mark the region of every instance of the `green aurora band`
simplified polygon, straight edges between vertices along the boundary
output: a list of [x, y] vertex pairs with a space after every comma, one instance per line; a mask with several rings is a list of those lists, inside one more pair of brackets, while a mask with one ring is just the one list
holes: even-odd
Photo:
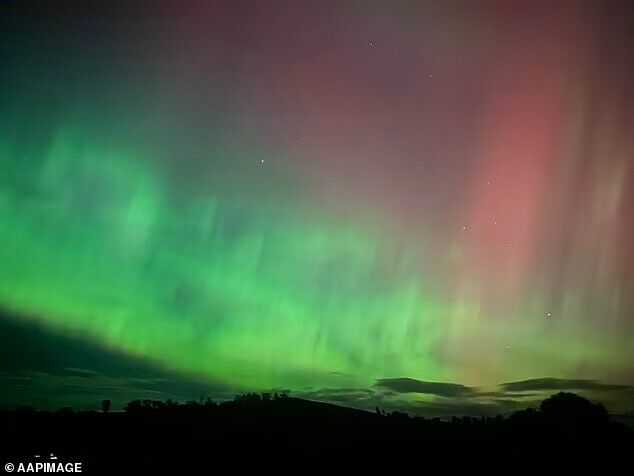
[[[76, 333], [116, 349], [152, 359], [177, 370], [205, 375], [233, 385], [263, 386], [301, 385], [328, 380], [328, 371], [352, 373], [369, 381], [375, 376], [406, 372], [442, 377], [440, 365], [424, 355], [439, 337], [438, 304], [426, 296], [409, 257], [384, 257], [381, 240], [349, 225], [314, 224], [287, 213], [230, 202], [214, 196], [177, 206], [170, 199], [162, 182], [146, 163], [128, 154], [103, 148], [89, 149], [62, 133], [38, 168], [20, 168], [21, 177], [16, 177], [12, 160], [2, 161], [5, 194], [0, 205], [0, 262], [0, 300], [5, 307], [34, 316], [59, 329]], [[33, 193], [20, 197], [14, 187], [25, 179]], [[2, 157], [13, 156], [5, 147]]]

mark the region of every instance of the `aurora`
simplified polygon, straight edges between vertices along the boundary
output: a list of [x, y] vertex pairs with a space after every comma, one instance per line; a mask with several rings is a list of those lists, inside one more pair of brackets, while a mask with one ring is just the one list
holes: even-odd
[[[46, 14], [9, 3], [1, 7], [0, 176], [0, 309], [21, 320], [171, 372], [243, 391], [279, 388], [302, 392], [384, 388], [379, 384], [401, 378], [480, 390], [527, 379], [587, 379], [634, 385], [632, 257], [634, 249], [632, 221], [632, 93], [626, 79], [633, 72], [632, 49], [613, 50], [628, 34], [623, 18], [597, 5], [527, 6], [516, 13], [497, 3], [450, 2], [455, 8], [420, 2], [391, 5], [371, 2], [321, 3], [194, 2], [90, 8], [63, 2]], [[434, 402], [447, 394], [395, 389], [412, 401]]]

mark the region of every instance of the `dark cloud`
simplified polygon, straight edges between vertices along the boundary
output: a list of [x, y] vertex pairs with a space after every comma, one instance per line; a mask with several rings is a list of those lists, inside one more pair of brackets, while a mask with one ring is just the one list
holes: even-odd
[[331, 371], [327, 373], [331, 374], [329, 375], [334, 375], [346, 377], [354, 377], [354, 375], [347, 373], [336, 371]]
[[536, 391], [520, 393], [515, 391], [491, 391], [487, 392], [480, 392], [476, 395], [481, 398], [505, 398], [512, 397], [513, 399], [524, 398], [538, 398], [544, 395], [540, 392]]
[[375, 384], [376, 387], [381, 387], [389, 389], [399, 393], [419, 393], [435, 395], [443, 397], [454, 397], [476, 395], [476, 389], [461, 384], [423, 381], [409, 378], [389, 378], [387, 379], [378, 379]]
[[167, 382], [167, 380], [163, 378], [155, 377], [143, 378], [145, 377], [132, 377], [128, 378], [128, 380], [133, 383], [144, 385], [158, 385]]
[[361, 388], [357, 389], [353, 388], [325, 388], [314, 391], [315, 394], [324, 395], [350, 394], [373, 394], [373, 390], [366, 388]]
[[210, 381], [168, 371], [144, 360], [136, 358], [44, 328], [33, 319], [6, 312], [0, 308], [0, 408], [11, 408], [22, 405], [30, 405], [40, 409], [53, 409], [68, 406], [78, 409], [98, 409], [103, 398], [111, 398], [113, 410], [121, 409], [126, 402], [135, 399], [162, 399], [189, 400], [207, 396], [217, 399], [231, 398], [235, 392], [226, 386]]
[[65, 367], [63, 370], [64, 374], [90, 378], [97, 376], [99, 372], [89, 369], [78, 368], [70, 367]]
[[373, 389], [363, 388], [325, 388], [302, 392], [294, 392], [293, 395], [300, 398], [345, 404], [354, 406], [369, 407], [376, 404], [381, 398], [374, 395]]
[[503, 383], [499, 386], [505, 391], [510, 392], [537, 391], [554, 390], [581, 390], [604, 391], [613, 391], [630, 390], [633, 386], [613, 384], [605, 384], [595, 380], [587, 379], [571, 379], [549, 378], [538, 378], [514, 382]]
[[425, 417], [434, 417], [447, 418], [453, 416], [492, 416], [508, 414], [514, 411], [522, 409], [532, 405], [510, 399], [503, 399], [485, 400], [481, 401], [472, 399], [443, 399], [443, 401], [423, 402], [417, 402], [416, 405], [403, 406], [403, 411]]
[[122, 409], [127, 402], [136, 399], [156, 399], [165, 400], [170, 398], [179, 401], [197, 399], [203, 396], [209, 396], [215, 400], [222, 400], [231, 397], [209, 384], [184, 381], [175, 377], [171, 379], [155, 377], [117, 376], [107, 375], [85, 369], [67, 368], [54, 373], [33, 370], [29, 371], [0, 372], [0, 388], [11, 388], [12, 392], [0, 392], [0, 408], [13, 408], [23, 405], [30, 405], [39, 409], [54, 409], [69, 406], [75, 409], [98, 409], [102, 398], [112, 399], [113, 409], [117, 410]]

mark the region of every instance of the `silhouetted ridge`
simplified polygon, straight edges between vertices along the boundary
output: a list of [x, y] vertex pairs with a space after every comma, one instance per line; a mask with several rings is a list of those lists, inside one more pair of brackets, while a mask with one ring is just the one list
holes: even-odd
[[[237, 396], [232, 401], [214, 402], [209, 398], [185, 402], [153, 400], [134, 400], [125, 405], [125, 412], [109, 412], [108, 399], [102, 402], [103, 412], [74, 412], [69, 408], [56, 412], [36, 411], [27, 407], [1, 413], [2, 428], [12, 436], [4, 451], [8, 454], [51, 452], [80, 455], [100, 469], [116, 470], [119, 465], [180, 465], [184, 460], [190, 465], [204, 464], [212, 454], [216, 458], [230, 458], [236, 470], [249, 468], [262, 458], [269, 458], [273, 455], [311, 459], [316, 465], [326, 454], [330, 458], [354, 458], [355, 464], [367, 463], [389, 465], [416, 457], [423, 451], [437, 459], [440, 454], [450, 453], [482, 458], [530, 454], [566, 455], [582, 451], [595, 456], [606, 452], [614, 455], [623, 454], [633, 445], [632, 433], [625, 425], [611, 421], [604, 407], [573, 394], [559, 393], [543, 401], [538, 409], [530, 408], [516, 412], [507, 417], [454, 417], [447, 421], [414, 417], [399, 411], [388, 412], [379, 408], [372, 412], [291, 397], [285, 394], [250, 393]], [[103, 448], [112, 448], [105, 455]]]

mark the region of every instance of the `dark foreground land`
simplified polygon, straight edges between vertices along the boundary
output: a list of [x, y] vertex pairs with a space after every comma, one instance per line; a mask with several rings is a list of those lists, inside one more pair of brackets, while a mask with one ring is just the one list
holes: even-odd
[[455, 418], [450, 421], [416, 418], [400, 413], [369, 412], [288, 397], [248, 394], [218, 405], [210, 401], [181, 404], [148, 400], [131, 402], [125, 412], [38, 412], [25, 408], [0, 414], [0, 422], [5, 441], [0, 452], [3, 464], [23, 462], [50, 461], [51, 454], [58, 458], [55, 462], [81, 462], [84, 473], [122, 474], [131, 472], [188, 474], [193, 469], [205, 470], [208, 474], [242, 472], [312, 474], [315, 470], [329, 472], [379, 470], [388, 474], [413, 467], [419, 475], [431, 467], [450, 470], [480, 462], [497, 463], [510, 469], [545, 458], [556, 458], [561, 464], [578, 466], [591, 461], [597, 463], [627, 460], [634, 449], [633, 432], [622, 424], [611, 421], [604, 408], [575, 395], [561, 393], [544, 401], [538, 410], [525, 410], [504, 418]]

